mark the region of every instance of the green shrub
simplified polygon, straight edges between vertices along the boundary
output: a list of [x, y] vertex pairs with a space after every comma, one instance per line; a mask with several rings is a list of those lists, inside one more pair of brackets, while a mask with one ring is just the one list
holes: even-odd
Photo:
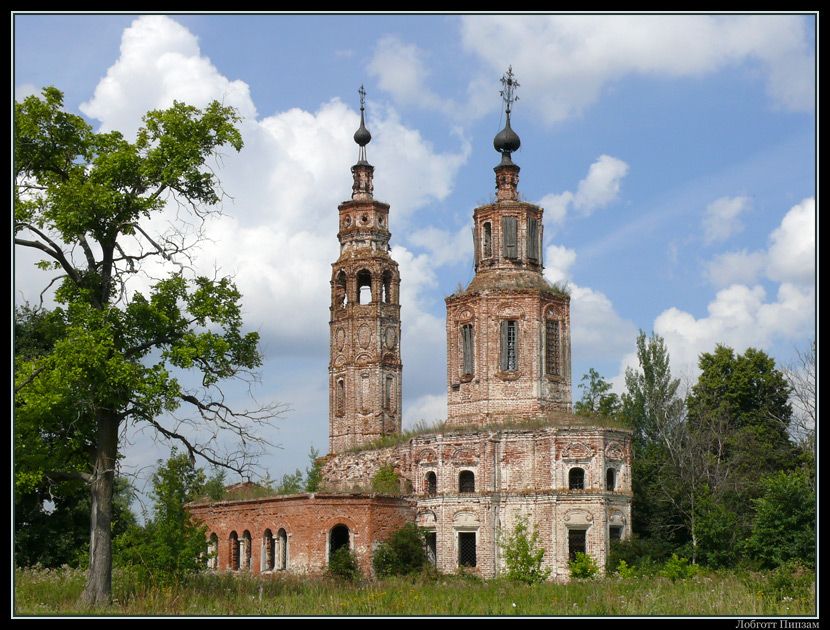
[[538, 534], [534, 529], [528, 537], [529, 526], [525, 520], [520, 519], [516, 524], [512, 532], [504, 539], [499, 542], [505, 560], [506, 570], [506, 577], [511, 580], [528, 584], [540, 583], [546, 580], [550, 574], [550, 569], [542, 567], [545, 551], [539, 544]]
[[636, 577], [637, 573], [636, 567], [630, 566], [628, 564], [625, 560], [620, 560], [616, 568], [615, 574], [624, 579], [628, 579]]
[[680, 580], [684, 580], [693, 577], [699, 573], [699, 566], [691, 564], [687, 558], [681, 557], [674, 553], [669, 560], [668, 559], [659, 573], [673, 581]]
[[329, 574], [337, 578], [348, 581], [354, 581], [360, 577], [360, 572], [355, 555], [348, 546], [342, 546], [334, 551], [331, 555], [329, 561]]
[[427, 566], [425, 531], [412, 523], [407, 523], [404, 527], [394, 532], [389, 539], [378, 546], [373, 555], [373, 567], [376, 577], [381, 578], [396, 575], [407, 575], [421, 571]]
[[636, 567], [639, 573], [648, 575], [657, 572], [661, 566], [670, 556], [673, 550], [672, 545], [660, 539], [642, 538], [633, 535], [630, 539], [612, 541], [607, 561], [607, 565], [611, 571], [616, 570], [622, 560], [630, 567]]
[[591, 579], [599, 573], [599, 568], [593, 558], [587, 554], [582, 552], [575, 553], [575, 559], [569, 562], [570, 575], [574, 578], [581, 579]]
[[398, 475], [391, 464], [387, 464], [379, 469], [372, 479], [372, 491], [379, 494], [396, 495], [400, 495], [400, 479]]
[[813, 570], [798, 560], [786, 562], [768, 573], [761, 587], [762, 594], [767, 598], [773, 601], [792, 600], [796, 599], [809, 600], [812, 596], [815, 575]]

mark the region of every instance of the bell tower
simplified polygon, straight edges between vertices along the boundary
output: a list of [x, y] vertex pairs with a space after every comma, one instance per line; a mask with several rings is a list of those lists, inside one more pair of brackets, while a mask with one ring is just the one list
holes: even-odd
[[329, 408], [330, 439], [329, 452], [333, 454], [368, 443], [385, 435], [401, 432], [402, 370], [400, 351], [400, 306], [399, 297], [400, 277], [397, 263], [389, 256], [389, 205], [373, 198], [373, 166], [366, 160], [366, 146], [372, 139], [364, 121], [365, 93], [362, 85], [360, 91], [361, 113], [360, 126], [353, 137], [359, 148], [357, 163], [351, 167], [353, 182], [351, 199], [338, 205], [340, 256], [332, 266], [330, 320]]
[[505, 104], [506, 126], [494, 137], [494, 147], [501, 155], [500, 163], [494, 168], [496, 179], [495, 202], [475, 208], [473, 215], [475, 275], [468, 287], [447, 298], [448, 423], [463, 425], [508, 422], [536, 416], [549, 411], [569, 411], [571, 404], [571, 379], [569, 295], [551, 285], [543, 276], [543, 243], [542, 208], [520, 200], [518, 195], [519, 167], [512, 161], [511, 154], [519, 149], [521, 141], [511, 126], [511, 107], [518, 98], [515, 93], [519, 85], [510, 68], [501, 80], [504, 88], [500, 93]]

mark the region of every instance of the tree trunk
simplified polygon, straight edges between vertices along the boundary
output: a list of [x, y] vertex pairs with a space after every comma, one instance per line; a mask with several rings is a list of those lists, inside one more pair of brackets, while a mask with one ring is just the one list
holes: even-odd
[[96, 453], [90, 490], [92, 503], [90, 519], [90, 559], [86, 585], [80, 601], [85, 605], [92, 607], [110, 605], [112, 598], [112, 534], [111, 529], [114, 476], [118, 444], [118, 420], [105, 413], [99, 416], [96, 440]]

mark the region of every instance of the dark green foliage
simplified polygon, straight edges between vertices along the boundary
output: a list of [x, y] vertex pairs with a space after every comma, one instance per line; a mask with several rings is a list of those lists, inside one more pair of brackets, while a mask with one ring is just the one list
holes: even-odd
[[616, 571], [620, 563], [624, 562], [629, 566], [635, 567], [642, 573], [652, 573], [670, 557], [675, 546], [669, 542], [656, 537], [643, 538], [635, 535], [628, 539], [612, 542], [606, 563], [609, 571]]
[[302, 493], [304, 489], [303, 472], [298, 469], [293, 473], [288, 473], [284, 474], [280, 482], [274, 490], [275, 493], [280, 495], [295, 494]]
[[203, 496], [208, 499], [214, 501], [219, 501], [225, 498], [226, 492], [225, 483], [226, 475], [226, 471], [222, 469], [215, 469], [212, 474], [205, 482], [203, 486]]
[[376, 577], [380, 578], [398, 575], [408, 575], [422, 571], [428, 564], [426, 548], [425, 530], [418, 527], [413, 523], [408, 523], [396, 531], [385, 541], [378, 546], [373, 555], [373, 567]]
[[372, 478], [372, 491], [379, 494], [396, 495], [401, 495], [400, 478], [390, 463], [381, 467]]
[[569, 564], [570, 574], [572, 578], [581, 579], [589, 579], [597, 576], [599, 572], [599, 568], [594, 559], [588, 554], [581, 552], [577, 552], [574, 559]]
[[526, 520], [520, 519], [509, 534], [499, 543], [506, 566], [506, 577], [511, 580], [528, 584], [533, 584], [543, 582], [550, 576], [550, 569], [543, 567], [545, 551], [540, 545], [538, 534], [535, 530], [531, 531]]
[[734, 566], [738, 558], [739, 542], [738, 516], [725, 504], [716, 500], [709, 491], [707, 486], [703, 486], [695, 501], [695, 530], [697, 541], [696, 558], [698, 562], [714, 568]]
[[610, 393], [612, 385], [601, 376], [595, 369], [591, 368], [587, 374], [583, 375], [579, 386], [583, 391], [582, 399], [574, 404], [574, 412], [579, 415], [587, 416], [591, 415], [614, 416], [619, 412], [620, 404], [618, 396], [612, 392]]
[[153, 489], [154, 507], [153, 518], [142, 527], [135, 525], [129, 528], [126, 533], [115, 540], [115, 556], [117, 564], [134, 566], [144, 578], [155, 583], [173, 583], [205, 567], [206, 537], [206, 527], [195, 524], [185, 507], [186, 503], [204, 494], [205, 475], [202, 470], [196, 469], [185, 454], [176, 454], [175, 448], [166, 463], [161, 462], [153, 477]]
[[815, 567], [816, 557], [816, 496], [806, 471], [780, 472], [763, 479], [763, 494], [755, 500], [755, 518], [751, 534], [747, 542], [747, 548], [750, 555], [765, 567], [776, 567], [792, 561], [798, 561]]
[[320, 458], [319, 451], [312, 446], [309, 451], [309, 460], [310, 466], [306, 470], [305, 492], [313, 493], [319, 490], [322, 479], [322, 472], [323, 460]]
[[337, 578], [351, 582], [357, 580], [361, 574], [354, 554], [349, 547], [345, 545], [335, 550], [330, 556], [328, 573]]

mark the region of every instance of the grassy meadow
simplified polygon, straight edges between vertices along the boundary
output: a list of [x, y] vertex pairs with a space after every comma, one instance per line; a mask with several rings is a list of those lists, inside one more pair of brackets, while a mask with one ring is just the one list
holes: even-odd
[[787, 571], [755, 572], [734, 570], [701, 573], [685, 580], [673, 581], [664, 576], [610, 577], [559, 584], [548, 583], [529, 586], [498, 580], [485, 582], [473, 577], [452, 576], [397, 578], [351, 584], [329, 578], [303, 578], [292, 576], [261, 577], [202, 574], [174, 586], [153, 586], [120, 569], [114, 574], [114, 601], [111, 607], [90, 611], [76, 605], [84, 584], [84, 572], [76, 569], [30, 569], [15, 570], [14, 607], [15, 615], [260, 615], [479, 615], [640, 616], [663, 615], [740, 616], [745, 617], [815, 615], [815, 582], [812, 573]]

